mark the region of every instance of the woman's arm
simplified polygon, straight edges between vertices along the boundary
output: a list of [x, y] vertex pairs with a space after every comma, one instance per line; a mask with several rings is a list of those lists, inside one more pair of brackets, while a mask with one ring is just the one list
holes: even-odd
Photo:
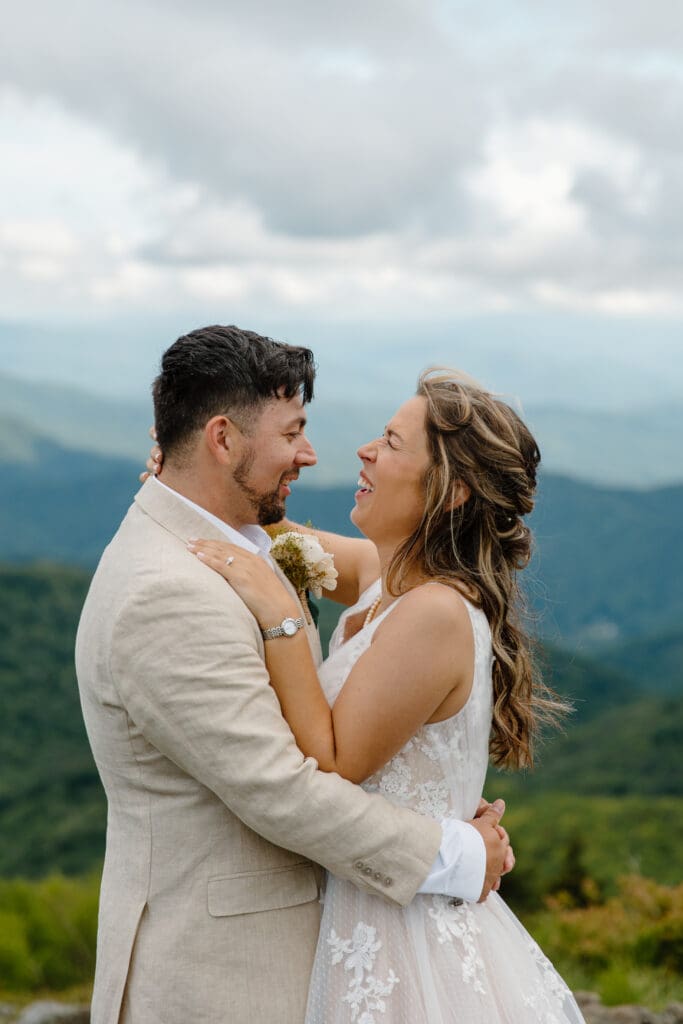
[[339, 574], [336, 589], [325, 596], [348, 607], [354, 604], [363, 592], [380, 574], [379, 557], [375, 545], [369, 540], [345, 536], [304, 526], [285, 519], [282, 524], [286, 529], [313, 535], [318, 538], [324, 550], [333, 554], [335, 566]]
[[[355, 783], [362, 781], [383, 765], [447, 702], [447, 715], [454, 714], [467, 698], [473, 670], [473, 641], [468, 613], [459, 595], [444, 586], [429, 586], [410, 591], [377, 629], [372, 644], [355, 665], [332, 709], [327, 705], [305, 635], [301, 631], [295, 636], [265, 641], [266, 665], [283, 712], [302, 752], [317, 759], [321, 770], [335, 772]], [[215, 542], [196, 542], [194, 548], [207, 564], [223, 575], [240, 595], [264, 629], [277, 624], [286, 616], [297, 617], [293, 600], [263, 560], [232, 545]], [[230, 566], [225, 565], [228, 556], [235, 558]]]
[[327, 706], [305, 638], [297, 636], [295, 650], [285, 638], [266, 642], [266, 664], [284, 714], [302, 751], [317, 759], [322, 770], [334, 771], [353, 782], [360, 782], [387, 763], [434, 714], [448, 699], [448, 712], [443, 717], [456, 713], [468, 698], [473, 670], [473, 641], [469, 617], [460, 597], [446, 588], [428, 587], [407, 594], [378, 627], [368, 650], [358, 659], [332, 709]]

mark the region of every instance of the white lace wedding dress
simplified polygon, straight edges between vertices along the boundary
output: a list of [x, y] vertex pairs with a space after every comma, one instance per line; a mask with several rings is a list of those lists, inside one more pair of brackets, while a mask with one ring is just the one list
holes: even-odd
[[[461, 903], [439, 896], [419, 895], [404, 909], [356, 889], [351, 883], [328, 876], [320, 934], [309, 992], [306, 1024], [563, 1024], [580, 1024], [584, 1021], [571, 993], [543, 953], [498, 895], [493, 892], [483, 904]], [[434, 817], [471, 818], [477, 808], [487, 769], [492, 700], [491, 681], [492, 652], [488, 625], [484, 613], [467, 603], [475, 641], [475, 668], [472, 692], [463, 710], [443, 722], [423, 726], [391, 761], [362, 785], [367, 790], [378, 791], [392, 801]], [[344, 643], [345, 622], [349, 614], [369, 606], [379, 591], [379, 580], [341, 618], [330, 645], [330, 655], [321, 668], [321, 681], [330, 704], [334, 702], [355, 662], [369, 646], [375, 629], [395, 604]]]

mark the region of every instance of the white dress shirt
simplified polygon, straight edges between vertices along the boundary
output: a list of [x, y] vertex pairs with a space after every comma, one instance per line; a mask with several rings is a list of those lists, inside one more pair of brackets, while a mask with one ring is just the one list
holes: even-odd
[[424, 893], [443, 894], [474, 902], [478, 900], [483, 888], [486, 868], [486, 850], [483, 838], [471, 824], [457, 819], [441, 819], [442, 839], [439, 852], [427, 878], [417, 892]]
[[[442, 842], [432, 869], [418, 892], [452, 896], [468, 901], [477, 901], [483, 888], [486, 865], [486, 854], [484, 842], [479, 832], [466, 822], [455, 819], [443, 819], [441, 823], [442, 831]], [[227, 540], [271, 562], [270, 550], [272, 542], [267, 532], [257, 524], [246, 525], [238, 531], [222, 520], [154, 477], [156, 483], [170, 491], [224, 533]]]
[[260, 526], [256, 524], [247, 524], [238, 531], [223, 520], [211, 513], [180, 493], [165, 485], [158, 477], [154, 476], [155, 482], [169, 491], [225, 534], [227, 540], [241, 547], [270, 561], [270, 550], [273, 542], [267, 532]]

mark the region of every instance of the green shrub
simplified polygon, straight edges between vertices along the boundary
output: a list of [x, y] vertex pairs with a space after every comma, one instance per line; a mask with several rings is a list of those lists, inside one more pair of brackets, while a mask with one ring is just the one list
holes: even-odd
[[60, 991], [91, 980], [94, 972], [98, 894], [98, 877], [78, 880], [54, 876], [38, 882], [0, 880], [0, 974], [4, 988], [10, 992], [47, 990]]
[[635, 954], [640, 962], [660, 966], [683, 975], [683, 919], [673, 919], [669, 918], [642, 933], [635, 946]]
[[602, 904], [584, 907], [568, 906], [561, 895], [548, 898], [545, 911], [528, 917], [523, 922], [572, 987], [595, 989], [606, 1005], [635, 1002], [656, 1008], [670, 1001], [683, 1000], [683, 885], [667, 887], [645, 878], [632, 875], [620, 879], [617, 894]]
[[636, 1003], [639, 998], [639, 990], [632, 980], [631, 965], [619, 962], [611, 965], [598, 977], [598, 986], [602, 1002], [607, 1006], [623, 1005], [629, 1003]]
[[17, 913], [0, 910], [0, 976], [4, 986], [10, 990], [22, 991], [32, 989], [36, 981], [36, 972], [26, 932], [26, 920]]

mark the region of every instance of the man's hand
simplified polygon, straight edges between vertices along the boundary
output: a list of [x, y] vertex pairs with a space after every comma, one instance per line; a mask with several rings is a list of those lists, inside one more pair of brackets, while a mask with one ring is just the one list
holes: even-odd
[[481, 801], [475, 817], [470, 823], [481, 834], [486, 850], [486, 869], [484, 885], [478, 902], [483, 902], [491, 890], [497, 891], [500, 886], [501, 876], [514, 868], [515, 859], [506, 830], [499, 824], [505, 810], [504, 800], [498, 799], [491, 804], [484, 800]]

